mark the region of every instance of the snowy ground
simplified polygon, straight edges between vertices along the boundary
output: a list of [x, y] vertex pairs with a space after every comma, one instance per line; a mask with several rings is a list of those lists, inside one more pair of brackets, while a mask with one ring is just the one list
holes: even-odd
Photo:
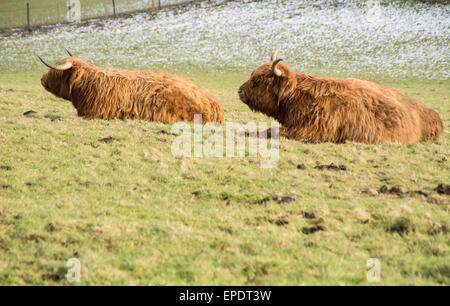
[[166, 67], [198, 67], [204, 69], [240, 69], [251, 70], [269, 59], [270, 54], [276, 47], [282, 47], [281, 57], [294, 68], [301, 71], [351, 75], [379, 75], [404, 78], [408, 77], [447, 80], [449, 76], [450, 6], [419, 3], [381, 3], [374, 1], [328, 1], [268, 0], [264, 1], [209, 1], [182, 9], [165, 9], [155, 16], [145, 13], [137, 14], [132, 18], [93, 22], [90, 26], [68, 26], [24, 37], [0, 38], [0, 71], [8, 70], [35, 69], [41, 66], [33, 55], [39, 54], [50, 61], [58, 61], [64, 57], [64, 46], [86, 60], [102, 66], [116, 66], [143, 69], [160, 69]]
[[[153, 6], [152, 0], [132, 0], [120, 1], [116, 0], [116, 11], [119, 13], [136, 11], [141, 10], [147, 10]], [[95, 6], [90, 3], [88, 5], [88, 10], [83, 10], [83, 2], [82, 4], [82, 18], [90, 18], [96, 16], [104, 16], [104, 3], [99, 3]], [[169, 6], [187, 3], [190, 1], [188, 0], [162, 0], [160, 1], [156, 0], [154, 3], [157, 9], [159, 2], [163, 6]], [[110, 2], [108, 2], [108, 5], [111, 6]]]

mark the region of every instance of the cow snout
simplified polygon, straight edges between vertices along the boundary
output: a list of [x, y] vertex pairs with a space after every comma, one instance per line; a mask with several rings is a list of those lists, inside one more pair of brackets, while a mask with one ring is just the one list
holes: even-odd
[[239, 88], [238, 92], [239, 98], [240, 96], [241, 101], [245, 102], [244, 95], [244, 90], [241, 88], [243, 87]]
[[45, 89], [49, 89], [48, 88], [45, 76], [44, 75], [41, 79], [41, 84]]

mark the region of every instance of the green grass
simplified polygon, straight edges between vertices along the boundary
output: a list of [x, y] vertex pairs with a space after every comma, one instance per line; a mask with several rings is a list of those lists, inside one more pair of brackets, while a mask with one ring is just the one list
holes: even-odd
[[[381, 261], [382, 284], [393, 285], [450, 285], [449, 242], [449, 197], [432, 191], [440, 183], [449, 183], [449, 153], [450, 87], [448, 82], [405, 80], [377, 80], [401, 89], [407, 94], [438, 110], [445, 123], [446, 131], [441, 141], [406, 145], [388, 144], [374, 146], [354, 143], [340, 144], [308, 144], [287, 140], [280, 140], [280, 164], [275, 169], [260, 169], [259, 158], [175, 159], [171, 153], [172, 135], [162, 134], [161, 130], [170, 131], [170, 125], [149, 122], [84, 120], [77, 116], [72, 105], [45, 92], [39, 83], [41, 72], [0, 74], [0, 259], [0, 284], [66, 285], [67, 259], [77, 257], [82, 267], [82, 284], [223, 285], [284, 285], [325, 284], [366, 285], [366, 260], [375, 257]], [[250, 73], [225, 72], [219, 73], [177, 71], [207, 88], [223, 102], [227, 121], [268, 121], [266, 117], [251, 112], [237, 98], [236, 90]], [[381, 185], [400, 186], [406, 191], [422, 190], [430, 196], [378, 194]], [[274, 195], [294, 197], [296, 202], [279, 204], [275, 200], [257, 204], [261, 199]], [[331, 163], [347, 165], [347, 171], [317, 170], [315, 165]], [[100, 143], [98, 139], [110, 136], [118, 140], [108, 144]], [[38, 113], [29, 117], [21, 115], [31, 109]], [[297, 169], [298, 164], [305, 164], [306, 170]]]
[[[60, 17], [59, 21], [63, 23], [67, 21], [66, 17], [67, 11], [67, 0], [2, 0], [0, 3], [0, 29], [8, 29], [10, 20], [10, 11], [12, 11], [12, 24], [13, 28], [19, 27], [23, 27], [27, 25], [27, 3], [30, 3], [30, 22], [32, 26], [51, 24], [56, 24], [58, 21], [58, 3], [60, 11]], [[105, 15], [105, 0], [80, 0], [81, 10], [81, 18], [85, 19], [97, 17], [103, 18]], [[132, 5], [136, 4], [139, 1], [133, 0], [115, 0], [116, 6], [116, 11], [118, 14], [135, 10]], [[106, 0], [108, 7], [108, 15], [112, 17], [113, 11], [112, 0]], [[161, 3], [163, 5], [177, 2], [174, 0], [168, 1], [162, 0]], [[152, 9], [152, 1], [147, 1], [145, 8]], [[155, 6], [159, 2], [155, 1]]]
[[[60, 16], [59, 22], [66, 22], [67, 4], [67, 0], [41, 0], [37, 1], [23, 0], [4, 0], [0, 2], [0, 29], [7, 29], [10, 25], [10, 10], [12, 14], [12, 28], [21, 27], [25, 27], [27, 24], [27, 3], [30, 3], [30, 24], [33, 26], [45, 24], [56, 24], [58, 21], [58, 5], [59, 3]], [[86, 11], [97, 6], [103, 5], [103, 0], [93, 0], [89, 1], [80, 1]]]

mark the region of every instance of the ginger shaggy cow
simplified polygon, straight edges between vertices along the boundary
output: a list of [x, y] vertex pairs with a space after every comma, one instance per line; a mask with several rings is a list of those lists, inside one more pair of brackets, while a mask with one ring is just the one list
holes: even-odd
[[276, 59], [279, 49], [273, 54], [270, 62], [262, 65], [253, 72], [250, 79], [242, 85], [238, 92], [241, 100], [253, 110], [261, 112], [278, 120], [281, 124], [280, 135], [289, 138], [300, 140], [316, 140], [322, 142], [339, 142], [352, 141], [370, 144], [377, 144], [383, 142], [406, 143], [438, 139], [443, 134], [443, 124], [437, 112], [414, 100], [404, 95], [398, 90], [369, 81], [356, 79], [347, 79], [343, 80], [317, 77], [292, 71], [287, 65], [281, 63], [282, 59]]
[[49, 64], [39, 58], [50, 70], [42, 77], [41, 82], [44, 88], [56, 96], [71, 101], [79, 116], [88, 119], [96, 118], [109, 120], [116, 119], [138, 119], [168, 123], [183, 121], [194, 121], [194, 114], [201, 114], [203, 122], [214, 122], [223, 123], [224, 115], [222, 104], [206, 90], [197, 86], [190, 80], [164, 72], [135, 72], [123, 70], [118, 70], [109, 68], [105, 69], [86, 63], [68, 52], [70, 56], [54, 65]]

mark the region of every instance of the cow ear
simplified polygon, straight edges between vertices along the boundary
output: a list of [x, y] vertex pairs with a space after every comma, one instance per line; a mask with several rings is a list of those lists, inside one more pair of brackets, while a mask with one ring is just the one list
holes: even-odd
[[293, 90], [294, 90], [297, 84], [296, 76], [295, 72], [291, 70], [289, 66], [281, 63], [282, 59], [277, 59], [279, 60], [274, 61], [272, 65], [272, 71], [276, 78], [278, 78], [279, 82], [276, 82], [276, 88], [279, 98], [282, 98]]
[[277, 59], [273, 61], [272, 68], [272, 73], [276, 76], [281, 77], [282, 75], [282, 71], [278, 66], [278, 64], [282, 61], [284, 60], [282, 59]]
[[272, 65], [272, 71], [275, 76], [280, 77], [290, 77], [292, 74], [292, 72], [290, 68], [286, 65], [282, 63], [279, 63], [284, 60], [282, 59], [278, 59], [274, 61]]

